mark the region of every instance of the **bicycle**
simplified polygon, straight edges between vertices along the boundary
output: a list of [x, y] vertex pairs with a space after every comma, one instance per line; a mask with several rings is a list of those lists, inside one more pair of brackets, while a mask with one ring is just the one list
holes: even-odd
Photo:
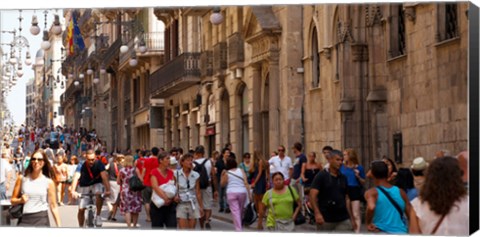
[[[96, 194], [94, 194], [90, 189], [89, 193], [84, 194], [80, 194], [80, 198], [86, 197], [90, 197], [89, 202], [86, 207], [87, 215], [87, 216], [85, 219], [85, 226], [90, 228], [95, 227], [100, 227], [103, 225], [99, 225], [97, 226], [95, 221], [96, 201]], [[102, 192], [101, 196], [102, 200], [104, 198], [104, 194]]]

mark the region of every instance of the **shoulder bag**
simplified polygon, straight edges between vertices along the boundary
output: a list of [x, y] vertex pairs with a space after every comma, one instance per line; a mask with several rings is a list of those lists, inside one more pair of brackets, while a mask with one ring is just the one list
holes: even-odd
[[141, 191], [146, 187], [143, 184], [142, 180], [137, 176], [135, 170], [133, 171], [133, 175], [129, 180], [128, 184], [131, 191]]
[[[8, 212], [11, 218], [16, 219], [21, 218], [23, 214], [23, 210], [24, 204], [22, 203], [23, 204], [18, 204], [10, 206], [8, 210]], [[23, 177], [21, 176], [18, 177], [21, 179], [20, 189], [20, 193], [19, 197], [23, 196], [22, 195], [22, 191], [21, 193], [23, 182]]]
[[[294, 224], [297, 225], [301, 225], [305, 223], [306, 223], [306, 219], [304, 215], [303, 215], [301, 211], [299, 211], [294, 221]], [[289, 191], [292, 197], [293, 203], [293, 211], [295, 212], [296, 208], [297, 210], [298, 205], [294, 198], [294, 196], [290, 186], [288, 186]]]

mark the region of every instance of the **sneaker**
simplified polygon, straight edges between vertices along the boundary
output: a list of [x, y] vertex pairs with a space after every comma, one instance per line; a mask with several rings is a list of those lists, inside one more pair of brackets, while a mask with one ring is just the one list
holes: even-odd
[[95, 226], [101, 227], [103, 222], [102, 223], [102, 219], [101, 216], [96, 216], [95, 221]]
[[224, 212], [224, 208], [220, 208], [219, 211], [220, 213]]
[[226, 208], [225, 213], [231, 213], [231, 212], [230, 208]]

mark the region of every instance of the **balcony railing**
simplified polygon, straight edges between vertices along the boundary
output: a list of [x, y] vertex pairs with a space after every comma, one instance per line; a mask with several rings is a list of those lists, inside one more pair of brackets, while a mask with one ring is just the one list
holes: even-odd
[[212, 76], [213, 74], [213, 52], [211, 51], [203, 51], [201, 55], [200, 61], [201, 63], [200, 67], [201, 69], [201, 77]]
[[227, 67], [227, 43], [225, 42], [220, 42], [214, 46], [213, 49], [213, 56], [214, 60], [213, 61], [213, 65], [214, 73], [218, 73], [222, 70], [226, 69]]
[[150, 77], [150, 91], [152, 95], [152, 98], [166, 98], [187, 88], [200, 82], [200, 53], [183, 53], [174, 59], [168, 62], [162, 67], [153, 73]]
[[[81, 83], [77, 86], [74, 85], [74, 83], [71, 83], [64, 92], [61, 97], [61, 104], [64, 108], [65, 106], [65, 102], [69, 101], [74, 99], [76, 94], [81, 92], [83, 89], [82, 83]], [[63, 101], [62, 99], [63, 97]]]
[[164, 49], [164, 32], [148, 32], [150, 33], [145, 33], [144, 36], [145, 41], [148, 51], [148, 52], [153, 51], [163, 51]]
[[237, 32], [237, 33], [232, 34], [228, 39], [228, 66], [232, 66], [237, 63], [240, 63], [244, 61], [244, 42], [243, 38], [241, 34]]
[[119, 49], [121, 46], [121, 40], [120, 38], [116, 40], [115, 40], [112, 44], [105, 52], [103, 56], [103, 62], [105, 65], [109, 65], [118, 54], [119, 53]]

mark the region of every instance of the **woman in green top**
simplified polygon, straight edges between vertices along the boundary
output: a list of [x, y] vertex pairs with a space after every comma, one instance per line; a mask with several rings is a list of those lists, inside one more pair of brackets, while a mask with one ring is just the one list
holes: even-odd
[[[268, 210], [267, 222], [266, 225], [269, 230], [292, 231], [294, 230], [294, 221], [299, 212], [302, 204], [298, 194], [294, 188], [284, 185], [284, 176], [281, 172], [277, 172], [272, 175], [273, 184], [273, 188], [267, 191], [263, 197], [262, 202], [259, 209], [258, 228], [263, 229], [262, 223], [264, 214]], [[294, 202], [297, 202], [297, 208], [293, 210]]]

